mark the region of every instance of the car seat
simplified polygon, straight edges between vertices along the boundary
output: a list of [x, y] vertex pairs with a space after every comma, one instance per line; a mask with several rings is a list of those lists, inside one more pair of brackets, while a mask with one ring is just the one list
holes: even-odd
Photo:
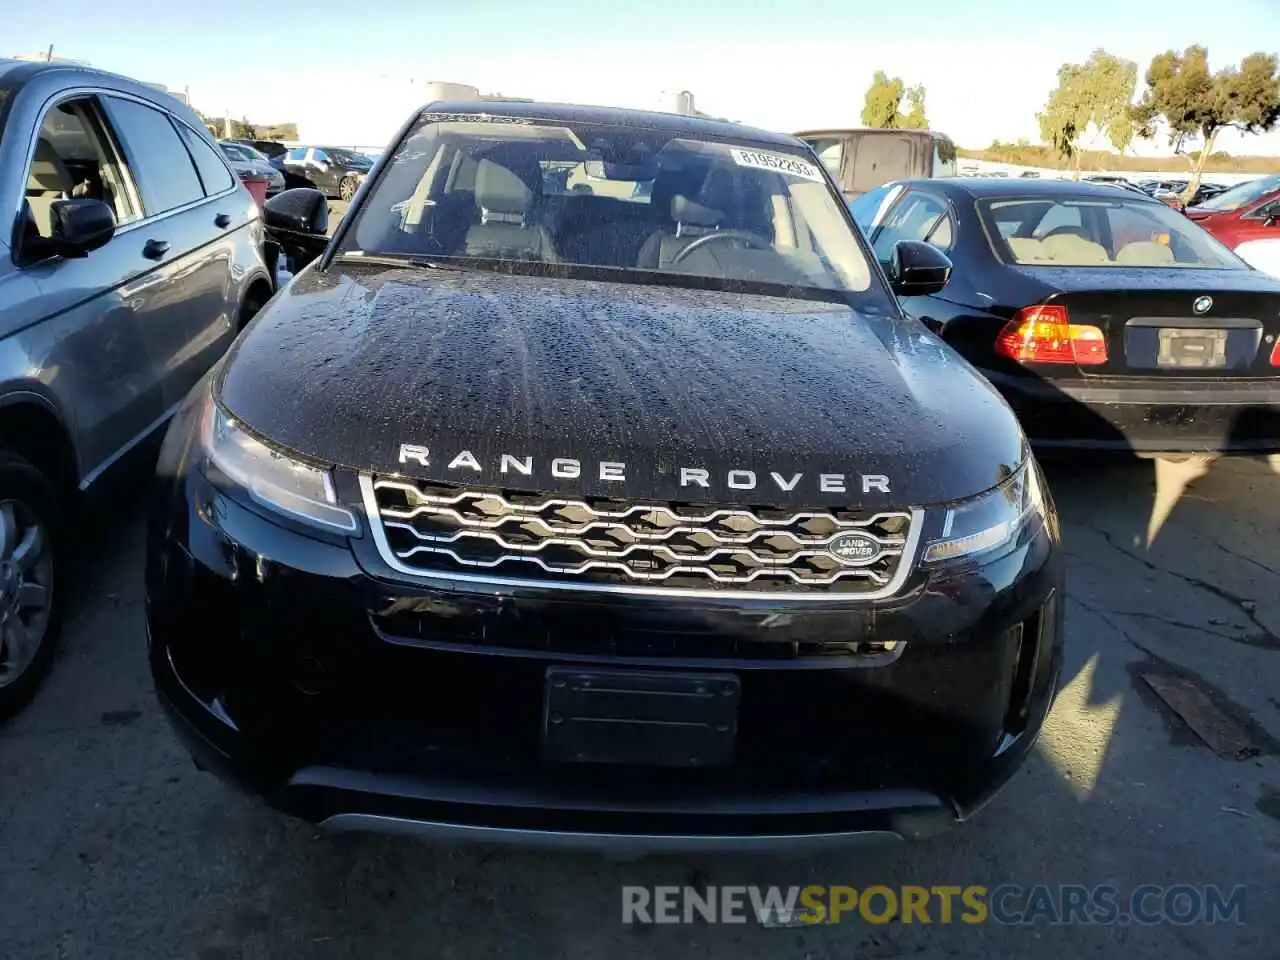
[[1086, 239], [1073, 232], [1053, 232], [1041, 241], [1043, 251], [1052, 262], [1079, 266], [1097, 264], [1110, 264], [1111, 260], [1106, 250], [1102, 245]]
[[480, 212], [480, 222], [468, 228], [463, 247], [465, 256], [473, 257], [554, 262], [558, 260], [550, 232], [540, 224], [529, 222], [529, 215], [534, 202], [534, 192], [513, 170], [485, 158], [477, 163], [474, 191], [475, 202]]
[[642, 269], [663, 269], [668, 268], [682, 250], [698, 238], [714, 231], [724, 220], [724, 213], [698, 203], [681, 194], [671, 199], [670, 213], [675, 228], [674, 233], [663, 230], [656, 231], [646, 240], [637, 257], [637, 266]]
[[[652, 234], [641, 248], [637, 260], [637, 266], [642, 269], [663, 269], [669, 266], [678, 254], [696, 239], [714, 231], [725, 225], [739, 226], [742, 219], [740, 212], [742, 198], [738, 193], [733, 172], [720, 163], [708, 168], [698, 187], [695, 199], [687, 188], [671, 197], [669, 210], [674, 229], [660, 229]], [[660, 194], [655, 183], [654, 199]]]
[[47, 238], [52, 236], [52, 204], [58, 200], [70, 198], [75, 187], [74, 178], [60, 156], [46, 138], [39, 138], [26, 187], [26, 200], [36, 227], [41, 236]]
[[1174, 264], [1177, 260], [1169, 246], [1153, 241], [1135, 241], [1127, 244], [1118, 251], [1115, 258], [1116, 264], [1143, 266], [1165, 266]]

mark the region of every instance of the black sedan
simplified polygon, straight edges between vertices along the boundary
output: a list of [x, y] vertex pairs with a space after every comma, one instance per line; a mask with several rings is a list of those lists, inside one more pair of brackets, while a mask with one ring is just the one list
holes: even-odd
[[367, 156], [344, 148], [309, 146], [297, 146], [286, 152], [283, 161], [284, 171], [292, 186], [311, 186], [321, 191], [328, 197], [350, 201], [373, 167], [373, 160]]
[[1039, 447], [1076, 447], [1174, 454], [1280, 451], [1280, 282], [1250, 267], [1195, 224], [1159, 202], [1105, 186], [1066, 182], [936, 179], [890, 183], [860, 198], [852, 211], [882, 261], [888, 261], [898, 240], [924, 240], [945, 251], [956, 266], [951, 282], [939, 293], [902, 298], [905, 311], [937, 332], [993, 382], [1019, 414], [1030, 439]]

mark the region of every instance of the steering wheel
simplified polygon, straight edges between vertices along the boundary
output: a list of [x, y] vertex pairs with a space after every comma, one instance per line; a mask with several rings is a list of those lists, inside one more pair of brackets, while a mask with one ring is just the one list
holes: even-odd
[[764, 250], [773, 250], [773, 246], [758, 235], [748, 231], [739, 229], [729, 229], [708, 234], [695, 240], [677, 253], [671, 261], [671, 266], [677, 265], [683, 261], [695, 251], [712, 243], [719, 241], [738, 240], [743, 242], [749, 249]]

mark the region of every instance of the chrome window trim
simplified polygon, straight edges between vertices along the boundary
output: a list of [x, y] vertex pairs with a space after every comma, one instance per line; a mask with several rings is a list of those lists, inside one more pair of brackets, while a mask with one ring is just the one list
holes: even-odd
[[802, 603], [821, 602], [857, 603], [887, 599], [898, 592], [916, 567], [918, 549], [925, 518], [923, 507], [900, 508], [911, 516], [910, 527], [897, 569], [890, 581], [879, 589], [858, 593], [826, 593], [818, 591], [754, 591], [729, 588], [719, 589], [695, 589], [640, 585], [532, 579], [455, 571], [426, 571], [406, 565], [396, 556], [387, 539], [376, 497], [372, 473], [360, 472], [358, 479], [369, 528], [381, 560], [398, 574], [416, 581], [441, 580], [498, 587], [662, 597], [676, 599], [761, 600]]
[[[130, 200], [144, 216], [119, 226], [112, 238], [124, 235], [140, 227], [163, 221], [169, 217], [189, 211], [207, 203], [228, 197], [243, 185], [232, 170], [232, 186], [219, 193], [205, 196], [178, 207], [174, 207], [154, 215], [148, 215], [131, 167], [122, 153], [123, 148], [105, 105], [98, 102], [97, 107], [102, 113], [111, 141], [109, 146], [115, 154], [125, 178]], [[175, 123], [179, 123], [194, 131], [193, 127], [165, 108], [149, 100], [126, 91], [99, 85], [80, 85], [62, 89], [46, 98], [39, 110], [36, 120], [29, 134], [24, 162], [19, 175], [25, 175], [30, 171], [40, 131], [50, 110], [68, 100], [90, 97], [111, 97], [131, 101], [158, 111]], [[23, 178], [18, 202], [12, 212], [11, 226], [22, 214], [25, 201], [25, 180]], [[193, 168], [203, 191], [203, 183], [192, 159]]]

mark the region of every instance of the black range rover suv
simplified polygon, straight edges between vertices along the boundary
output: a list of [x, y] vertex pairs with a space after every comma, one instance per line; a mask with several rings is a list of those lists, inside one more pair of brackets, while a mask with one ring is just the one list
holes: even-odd
[[[150, 531], [147, 604], [151, 664], [160, 698], [198, 760], [289, 812], [330, 827], [638, 850], [801, 845], [869, 835], [924, 836], [972, 813], [1007, 779], [1034, 744], [1060, 670], [1063, 577], [1055, 509], [1013, 414], [986, 381], [923, 327], [903, 317], [893, 293], [939, 290], [951, 267], [936, 249], [904, 240], [884, 274], [815, 156], [796, 139], [695, 118], [524, 103], [432, 104], [410, 119], [327, 246], [258, 317], [179, 414], [165, 441]], [[298, 263], [324, 243], [325, 203], [314, 191], [289, 190], [268, 203], [267, 221]]]

